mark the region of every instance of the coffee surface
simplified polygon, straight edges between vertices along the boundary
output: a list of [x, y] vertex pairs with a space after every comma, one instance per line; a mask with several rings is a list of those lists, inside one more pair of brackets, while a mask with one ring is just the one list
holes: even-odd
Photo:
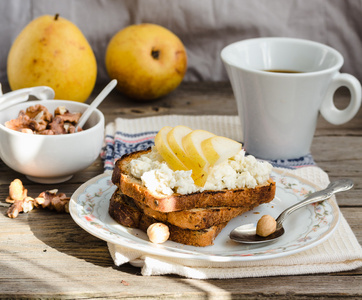
[[270, 70], [263, 70], [267, 72], [283, 73], [303, 73], [303, 72], [292, 70], [287, 70], [277, 69], [274, 69]]

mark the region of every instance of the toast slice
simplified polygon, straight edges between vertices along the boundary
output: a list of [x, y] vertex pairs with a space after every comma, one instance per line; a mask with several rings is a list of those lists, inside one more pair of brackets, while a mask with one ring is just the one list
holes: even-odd
[[[110, 199], [109, 214], [115, 221], [124, 226], [134, 228], [138, 228], [146, 233], [149, 226], [154, 223], [158, 223], [159, 221], [143, 213], [137, 206], [132, 199], [116, 190]], [[212, 245], [214, 240], [221, 231], [227, 224], [229, 222], [224, 222], [204, 229], [196, 230], [185, 229], [168, 223], [164, 223], [169, 227], [170, 235], [169, 239], [172, 241], [187, 245], [202, 247]]]
[[[220, 207], [198, 208], [188, 210], [169, 212], [161, 212], [154, 210], [143, 203], [133, 199], [130, 207], [135, 207], [144, 214], [161, 222], [171, 224], [184, 229], [198, 230], [208, 228], [215, 225], [229, 221], [235, 217], [245, 212], [253, 209], [258, 203], [250, 206], [236, 207]], [[114, 197], [121, 198], [121, 197], [128, 198], [128, 196], [124, 195], [118, 188], [115, 192]], [[115, 211], [114, 214], [121, 214], [122, 212]], [[131, 216], [136, 216], [138, 212], [134, 212]], [[136, 223], [132, 220], [129, 220], [128, 223]], [[125, 214], [128, 214], [127, 210]], [[122, 221], [126, 223], [126, 220]]]
[[116, 161], [112, 176], [112, 182], [120, 188], [122, 192], [136, 201], [156, 211], [163, 212], [168, 212], [188, 210], [197, 208], [220, 207], [254, 207], [258, 205], [272, 201], [275, 195], [276, 183], [270, 178], [265, 184], [260, 185], [255, 188], [245, 188], [226, 190], [198, 192], [184, 195], [175, 193], [169, 196], [152, 192], [143, 185], [141, 180], [131, 175], [130, 168], [130, 161], [151, 150], [149, 149], [135, 152], [125, 155]]

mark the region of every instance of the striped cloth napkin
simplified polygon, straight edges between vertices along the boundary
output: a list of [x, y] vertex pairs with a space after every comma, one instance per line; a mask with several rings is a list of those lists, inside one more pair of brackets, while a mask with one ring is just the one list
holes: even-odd
[[[340, 223], [332, 235], [325, 241], [312, 248], [299, 253], [277, 258], [265, 260], [230, 262], [216, 262], [200, 260], [189, 260], [152, 255], [129, 248], [125, 245], [117, 245], [108, 243], [108, 248], [116, 266], [128, 263], [141, 268], [141, 274], [148, 276], [155, 275], [176, 274], [184, 277], [202, 279], [258, 277], [282, 275], [291, 275], [336, 272], [351, 270], [362, 266], [362, 249], [350, 227], [341, 213]], [[219, 135], [228, 137], [238, 141], [242, 141], [242, 132], [238, 117], [234, 116], [191, 116], [169, 115], [167, 116], [142, 118], [138, 119], [124, 119], [118, 118], [106, 126], [106, 135], [103, 149], [101, 155], [104, 162], [104, 170], [110, 172], [113, 168], [114, 161], [124, 154], [150, 147], [158, 130], [165, 126], [186, 125], [193, 129], [204, 129]], [[322, 188], [329, 183], [328, 175], [315, 164], [311, 155], [291, 160], [284, 160], [270, 161], [276, 169], [288, 169], [290, 173], [312, 182]]]
[[[158, 131], [164, 126], [172, 126], [183, 125], [188, 126], [193, 129], [202, 129], [207, 130], [217, 135], [224, 136], [240, 142], [243, 140], [242, 131], [238, 116], [196, 116], [174, 115], [165, 115], [167, 116], [142, 118], [136, 119], [126, 119], [118, 118], [113, 122], [109, 123], [106, 127], [105, 134], [105, 141], [101, 155], [104, 162], [104, 166], [105, 170], [113, 170], [114, 162], [123, 155], [139, 150], [143, 150], [148, 148], [154, 144], [154, 138]], [[310, 154], [303, 157], [285, 160], [278, 160], [270, 161], [274, 167], [295, 168], [305, 166], [315, 165], [312, 157]]]

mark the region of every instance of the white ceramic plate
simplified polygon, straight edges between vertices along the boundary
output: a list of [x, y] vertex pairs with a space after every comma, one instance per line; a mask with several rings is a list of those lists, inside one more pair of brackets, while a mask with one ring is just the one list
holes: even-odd
[[170, 241], [160, 245], [149, 242], [146, 234], [140, 230], [124, 227], [113, 220], [108, 214], [109, 200], [116, 188], [112, 183], [110, 174], [102, 174], [90, 180], [77, 189], [72, 196], [70, 204], [70, 213], [75, 222], [82, 228], [91, 234], [105, 241], [150, 254], [168, 257], [174, 257], [195, 260], [203, 260], [219, 262], [234, 261], [251, 261], [269, 259], [285, 256], [300, 252], [315, 246], [328, 238], [337, 227], [340, 217], [339, 209], [334, 197], [319, 204], [308, 205], [294, 213], [285, 221], [284, 225], [286, 232], [284, 236], [276, 242], [268, 244], [251, 246], [237, 243], [229, 239], [230, 230], [240, 225], [255, 222], [264, 214], [269, 214], [276, 218], [283, 210], [293, 204], [302, 200], [310, 193], [320, 189], [311, 183], [288, 173], [273, 172], [272, 176], [277, 185], [275, 198], [271, 203], [261, 205], [253, 210], [231, 220], [214, 241], [214, 245], [206, 247], [196, 247], [184, 245]]

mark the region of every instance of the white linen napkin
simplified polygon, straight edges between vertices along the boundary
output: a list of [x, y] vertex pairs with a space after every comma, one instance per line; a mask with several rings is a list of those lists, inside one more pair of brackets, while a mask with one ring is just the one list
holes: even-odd
[[[362, 266], [362, 249], [342, 213], [341, 220], [338, 227], [329, 239], [312, 248], [296, 254], [272, 259], [256, 261], [224, 262], [215, 262], [199, 260], [189, 260], [152, 255], [122, 246], [108, 243], [109, 252], [117, 266], [127, 263], [140, 267], [142, 275], [153, 275], [176, 274], [187, 278], [204, 279], [213, 279], [255, 277], [335, 272], [351, 270]], [[104, 149], [103, 157], [105, 161], [105, 170], [111, 166], [110, 160], [116, 159], [122, 151], [132, 151], [145, 141], [151, 141], [155, 133], [165, 125], [174, 126], [180, 124], [188, 126], [194, 129], [200, 128], [241, 141], [242, 137], [238, 118], [231, 116], [165, 116], [161, 117], [134, 119], [118, 119], [107, 125], [105, 147], [108, 145], [108, 149]], [[288, 171], [323, 188], [329, 183], [328, 175], [317, 166], [309, 166]], [[314, 164], [311, 157], [288, 161], [283, 167], [296, 167], [296, 161], [303, 165]], [[123, 144], [128, 145], [121, 151], [115, 148], [122, 148]], [[277, 167], [280, 162], [273, 162]], [[117, 139], [119, 144], [115, 147]], [[114, 146], [112, 151], [112, 142]]]

